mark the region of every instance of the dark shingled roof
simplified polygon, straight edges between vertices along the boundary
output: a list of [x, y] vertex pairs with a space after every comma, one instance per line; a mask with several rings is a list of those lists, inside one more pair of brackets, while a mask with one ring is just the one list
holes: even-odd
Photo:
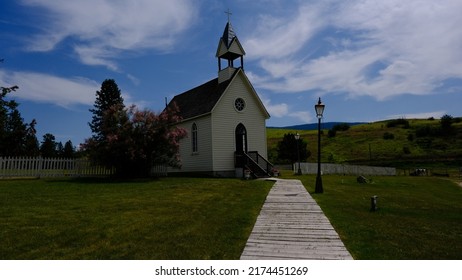
[[169, 104], [169, 107], [174, 101], [179, 108], [179, 114], [182, 118], [184, 120], [205, 114], [210, 113], [228, 86], [232, 78], [226, 81], [219, 84], [218, 81], [218, 77], [197, 87], [187, 91], [174, 97]]
[[236, 35], [232, 27], [230, 22], [229, 21], [225, 27], [224, 32], [222, 36], [222, 39], [225, 43], [227, 48], [229, 48], [231, 45], [233, 39], [236, 38]]

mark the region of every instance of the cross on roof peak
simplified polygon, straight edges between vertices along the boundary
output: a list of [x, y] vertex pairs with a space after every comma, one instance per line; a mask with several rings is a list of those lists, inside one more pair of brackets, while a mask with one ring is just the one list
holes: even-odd
[[227, 11], [224, 12], [227, 14], [228, 18], [228, 22], [230, 22], [230, 15], [232, 15], [232, 12], [231, 14], [229, 7]]

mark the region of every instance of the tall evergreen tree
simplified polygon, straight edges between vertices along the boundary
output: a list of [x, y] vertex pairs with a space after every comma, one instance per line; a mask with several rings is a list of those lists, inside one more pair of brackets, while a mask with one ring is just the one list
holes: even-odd
[[62, 156], [66, 158], [74, 158], [75, 154], [75, 150], [73, 145], [71, 141], [72, 140], [70, 140], [65, 143], [63, 151], [63, 155]]
[[10, 155], [10, 144], [8, 139], [9, 137], [9, 126], [10, 115], [12, 111], [16, 110], [18, 104], [13, 100], [7, 100], [7, 94], [14, 91], [18, 89], [17, 85], [12, 87], [1, 87], [0, 102], [0, 156]]
[[24, 124], [23, 119], [17, 109], [14, 109], [8, 114], [5, 135], [6, 136], [4, 140], [7, 147], [6, 154], [13, 156], [20, 156], [24, 155], [25, 151], [25, 142], [27, 131], [27, 126]]
[[34, 118], [31, 123], [28, 126], [27, 131], [26, 129], [25, 148], [25, 155], [33, 157], [41, 155], [40, 154], [40, 149], [38, 140], [36, 136], [36, 131], [35, 126], [37, 122]]
[[[5, 87], [1, 86], [0, 87], [0, 156], [13, 156], [36, 155], [34, 154], [30, 154], [38, 151], [38, 143], [35, 137], [35, 127], [36, 121], [34, 120], [29, 124], [25, 124], [18, 109], [19, 104], [14, 100], [6, 98], [8, 94], [17, 90], [18, 86]], [[0, 59], [1, 63], [4, 59]]]
[[178, 152], [180, 139], [186, 136], [186, 130], [173, 126], [182, 119], [178, 116], [178, 108], [174, 106], [158, 115], [148, 110], [139, 111], [133, 106], [126, 108], [117, 85], [114, 80], [105, 80], [97, 94], [94, 108], [90, 110], [93, 114], [92, 122], [89, 124], [93, 134], [91, 138], [85, 141], [83, 148], [93, 162], [115, 169], [117, 176], [126, 177], [149, 176], [150, 168], [153, 164], [163, 163], [172, 165], [179, 164]]
[[[97, 141], [103, 141], [107, 134], [103, 128], [103, 121], [109, 121], [107, 119], [103, 120], [105, 113], [112, 107], [116, 106], [124, 110], [123, 100], [120, 89], [116, 83], [113, 79], [107, 79], [103, 81], [100, 90], [96, 92], [96, 99], [94, 105], [94, 109], [89, 109], [93, 114], [91, 123], [89, 125], [91, 129], [93, 134], [92, 138]], [[113, 120], [115, 125], [116, 120]]]
[[43, 136], [43, 140], [41, 146], [40, 145], [40, 150], [42, 157], [51, 158], [49, 157], [54, 157], [57, 155], [57, 151], [56, 150], [57, 144], [55, 140], [55, 136], [49, 133], [48, 133]]
[[64, 151], [64, 147], [62, 143], [63, 142], [57, 142], [56, 147], [56, 156], [61, 157], [63, 157]]

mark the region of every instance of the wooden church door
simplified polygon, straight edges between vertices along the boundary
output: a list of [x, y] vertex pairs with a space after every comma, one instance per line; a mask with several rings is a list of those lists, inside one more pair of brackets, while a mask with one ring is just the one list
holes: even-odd
[[245, 126], [241, 123], [236, 127], [235, 131], [236, 151], [238, 154], [243, 152], [247, 153], [247, 134]]

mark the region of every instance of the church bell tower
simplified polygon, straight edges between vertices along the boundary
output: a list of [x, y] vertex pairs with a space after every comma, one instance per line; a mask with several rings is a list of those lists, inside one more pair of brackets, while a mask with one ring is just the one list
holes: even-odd
[[[235, 60], [240, 59], [240, 68], [244, 69], [243, 58], [245, 52], [236, 35], [228, 18], [228, 21], [225, 27], [222, 37], [220, 38], [216, 54], [216, 56], [218, 59], [218, 82], [220, 83], [225, 81], [231, 78], [234, 73], [239, 67], [235, 67]], [[222, 60], [227, 61], [227, 66], [222, 69]]]

